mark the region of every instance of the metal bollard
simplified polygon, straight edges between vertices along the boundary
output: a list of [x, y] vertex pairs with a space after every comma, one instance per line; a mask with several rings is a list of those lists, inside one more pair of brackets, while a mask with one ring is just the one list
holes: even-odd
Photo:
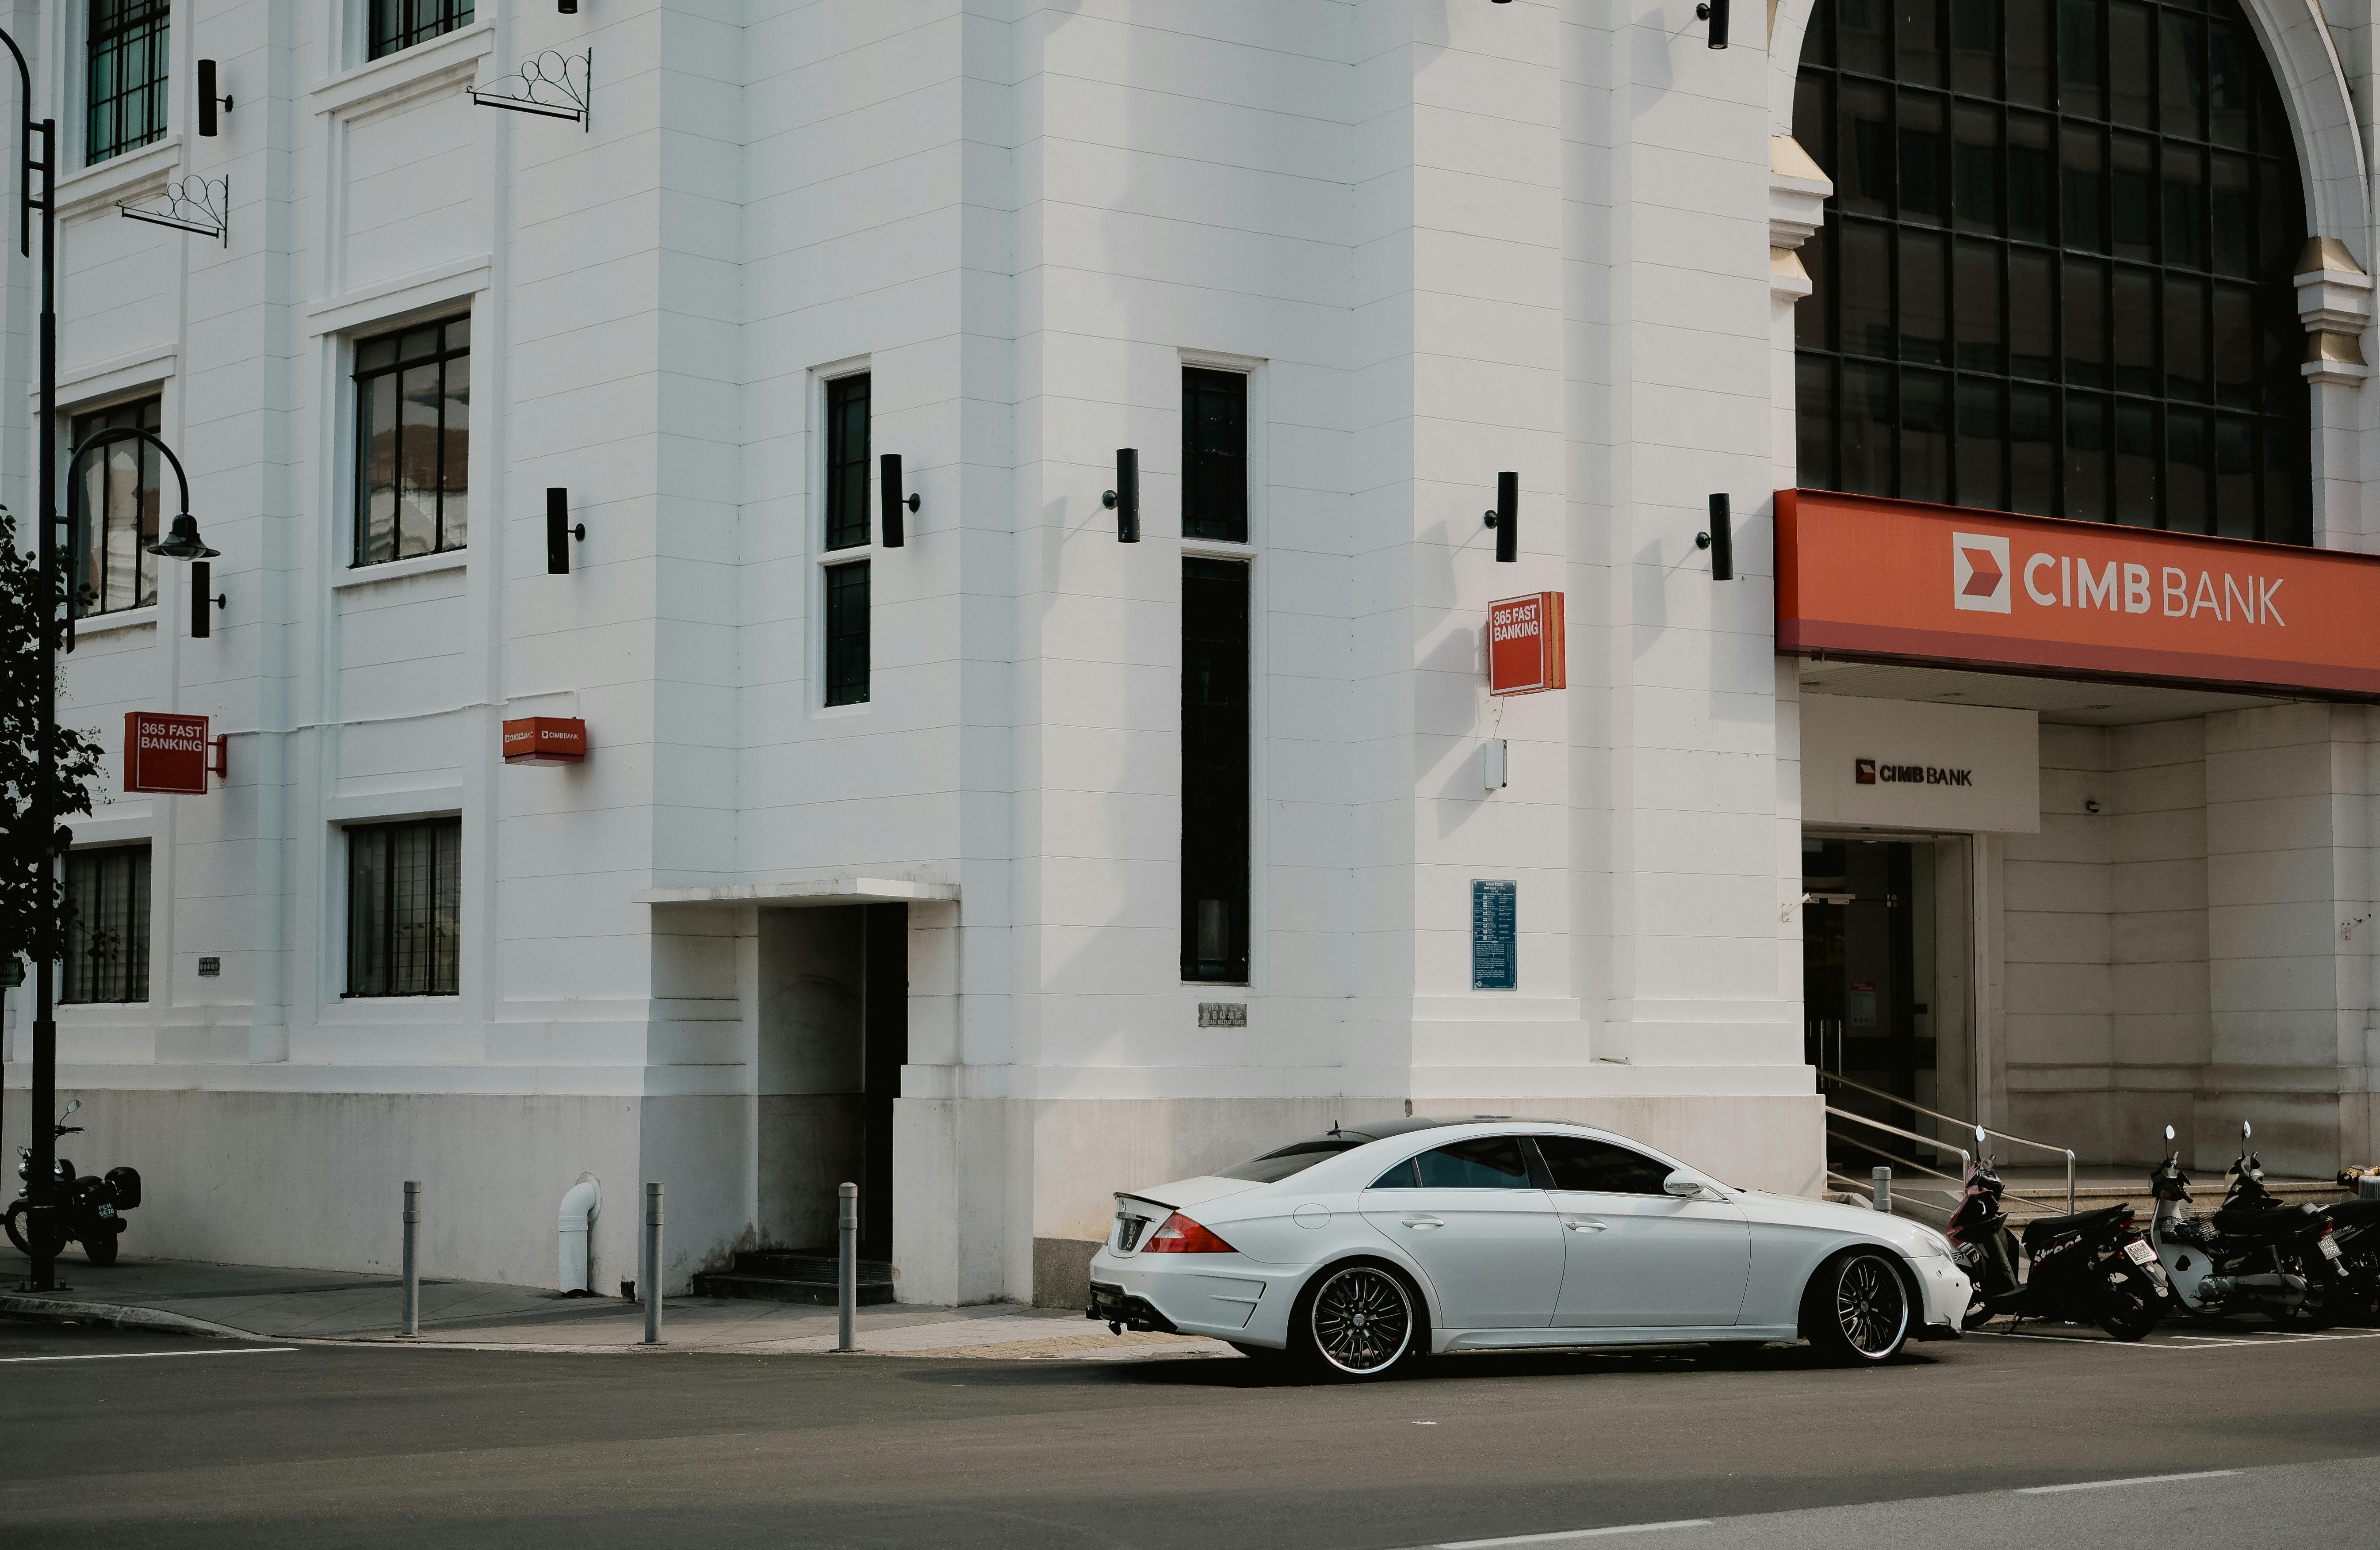
[[409, 1338], [418, 1337], [419, 1298], [419, 1270], [418, 1249], [420, 1182], [408, 1181], [404, 1183], [402, 1256], [401, 1325], [398, 1338]]
[[663, 1187], [660, 1182], [647, 1181], [645, 1188], [645, 1239], [640, 1274], [644, 1305], [644, 1333], [642, 1344], [662, 1345]]
[[857, 1184], [846, 1181], [839, 1186], [838, 1259], [838, 1351], [854, 1351], [854, 1321], [856, 1302], [858, 1219]]
[[1878, 1212], [1889, 1214], [1891, 1207], [1891, 1183], [1892, 1172], [1890, 1167], [1878, 1165], [1872, 1169], [1873, 1190], [1873, 1209]]

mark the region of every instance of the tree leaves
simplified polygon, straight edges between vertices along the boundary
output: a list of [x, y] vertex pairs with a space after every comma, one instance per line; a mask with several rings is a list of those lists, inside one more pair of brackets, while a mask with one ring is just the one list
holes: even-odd
[[30, 819], [39, 781], [39, 738], [42, 688], [40, 662], [44, 615], [55, 620], [58, 610], [42, 608], [40, 570], [36, 559], [18, 549], [15, 516], [0, 506], [0, 650], [6, 651], [6, 684], [0, 684], [0, 958], [30, 953], [39, 961], [55, 961], [61, 944], [55, 935], [63, 904], [62, 868], [45, 866], [71, 842], [71, 833], [56, 820], [91, 813], [91, 785], [101, 771], [101, 751], [95, 733], [58, 726], [54, 734], [55, 764], [48, 789], [52, 823], [47, 833], [33, 831]]

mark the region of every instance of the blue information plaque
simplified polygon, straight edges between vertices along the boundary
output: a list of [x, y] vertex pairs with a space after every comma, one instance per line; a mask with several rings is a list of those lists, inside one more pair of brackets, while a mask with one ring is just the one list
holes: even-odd
[[1472, 884], [1472, 927], [1473, 988], [1476, 990], [1513, 990], [1517, 988], [1516, 914], [1517, 884], [1510, 880], [1474, 880]]

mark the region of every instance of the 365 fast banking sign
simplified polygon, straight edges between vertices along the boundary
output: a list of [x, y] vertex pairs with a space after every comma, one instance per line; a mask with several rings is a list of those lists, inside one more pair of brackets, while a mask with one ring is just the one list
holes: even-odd
[[2380, 557], [2006, 515], [1807, 490], [1778, 493], [1778, 645], [1780, 651], [2039, 671], [2095, 678], [2380, 697]]

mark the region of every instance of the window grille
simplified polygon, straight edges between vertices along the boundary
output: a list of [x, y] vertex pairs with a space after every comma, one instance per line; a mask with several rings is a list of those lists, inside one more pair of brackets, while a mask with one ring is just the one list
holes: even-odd
[[474, 0], [371, 0], [370, 10], [370, 58], [377, 59], [471, 24], [474, 18]]
[[1243, 543], [1248, 539], [1247, 375], [1232, 371], [1189, 368], [1183, 372], [1183, 534], [1187, 538]]
[[358, 344], [355, 372], [357, 411], [355, 566], [464, 548], [468, 540], [469, 410], [469, 318], [422, 324]]
[[[160, 533], [162, 461], [153, 442], [127, 440], [113, 442], [87, 455], [68, 493], [74, 543], [71, 581], [77, 614], [104, 613], [155, 604], [158, 559], [145, 549]], [[71, 418], [68, 452], [103, 429], [159, 430], [161, 423], [161, 398], [153, 396]]]
[[869, 701], [870, 638], [870, 565], [864, 561], [830, 567], [826, 572], [826, 624], [827, 688], [825, 703], [830, 706], [863, 703]]
[[2311, 526], [2309, 396], [2291, 274], [2307, 233], [2296, 153], [2280, 97], [2237, 0], [1825, 0], [1812, 17], [1797, 87], [1794, 135], [1835, 181], [1825, 230], [1801, 250], [1815, 289], [1796, 309], [1800, 480], [1804, 486], [2183, 531], [2306, 543]]
[[169, 5], [166, 0], [89, 0], [86, 43], [86, 163], [91, 165], [159, 139], [165, 134], [170, 62], [168, 42]]
[[149, 1000], [151, 848], [144, 844], [71, 851], [66, 858], [67, 936], [61, 1001], [70, 1003], [125, 1003]]
[[347, 997], [374, 997], [455, 995], [458, 990], [459, 927], [459, 817], [446, 817], [348, 828]]
[[870, 451], [871, 375], [863, 373], [827, 382], [827, 451], [825, 482], [826, 549], [832, 550], [866, 545], [870, 541]]

